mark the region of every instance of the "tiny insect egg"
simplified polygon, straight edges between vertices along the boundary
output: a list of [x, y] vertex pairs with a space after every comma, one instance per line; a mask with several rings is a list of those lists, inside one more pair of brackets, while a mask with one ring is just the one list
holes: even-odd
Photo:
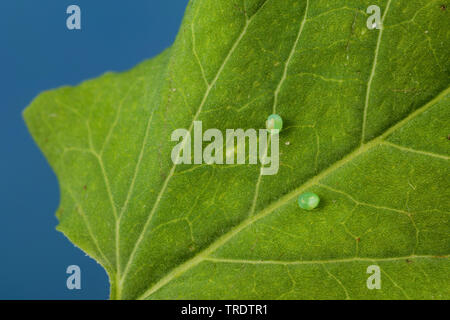
[[281, 117], [280, 116], [276, 114], [273, 114], [269, 116], [266, 122], [266, 128], [272, 133], [277, 133], [281, 130], [283, 125], [283, 121]]
[[318, 195], [312, 192], [306, 192], [298, 197], [298, 205], [303, 209], [308, 210], [312, 210], [316, 208], [319, 205], [320, 199]]

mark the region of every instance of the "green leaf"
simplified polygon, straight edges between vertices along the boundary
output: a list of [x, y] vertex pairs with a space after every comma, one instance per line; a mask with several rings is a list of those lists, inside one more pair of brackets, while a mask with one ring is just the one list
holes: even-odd
[[[119, 299], [346, 299], [449, 299], [449, 239], [450, 107], [450, 32], [449, 3], [445, 0], [333, 0], [195, 0], [189, 4], [179, 35], [171, 48], [125, 73], [109, 73], [80, 85], [42, 93], [24, 113], [31, 132], [57, 174], [61, 189], [58, 230], [105, 267], [110, 277], [112, 298]], [[274, 112], [282, 116], [284, 124], [280, 137], [280, 171], [274, 176], [260, 176], [260, 165], [174, 165], [170, 155], [175, 143], [169, 140], [173, 129], [192, 128], [194, 120], [202, 120], [204, 129], [264, 128], [267, 117]], [[310, 212], [298, 208], [297, 196], [308, 191], [314, 192], [322, 198], [319, 207]], [[366, 27], [368, 5], [380, 5], [384, 28], [371, 30]], [[369, 290], [366, 285], [368, 265], [381, 267], [381, 290]]]

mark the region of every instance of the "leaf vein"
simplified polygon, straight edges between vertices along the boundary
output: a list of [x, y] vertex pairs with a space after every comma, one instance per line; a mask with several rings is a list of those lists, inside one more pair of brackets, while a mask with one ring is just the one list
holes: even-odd
[[288, 261], [274, 260], [256, 260], [238, 259], [234, 259], [211, 257], [207, 257], [202, 260], [207, 261], [218, 263], [250, 264], [257, 265], [305, 265], [328, 264], [346, 263], [359, 262], [391, 262], [411, 260], [418, 259], [446, 259], [450, 256], [448, 254], [443, 256], [425, 255], [412, 255], [397, 257], [380, 258], [360, 257], [356, 257], [337, 259], [309, 260]]
[[450, 157], [448, 156], [437, 154], [430, 152], [424, 151], [406, 147], [393, 143], [386, 141], [381, 142], [385, 145], [407, 152], [419, 154], [430, 157], [435, 158], [443, 159], [446, 160], [450, 160]]
[[389, 0], [386, 6], [385, 12], [382, 17], [381, 26], [378, 36], [374, 57], [373, 63], [370, 75], [368, 81], [366, 92], [365, 102], [363, 116], [361, 138], [360, 144], [363, 144], [365, 139], [365, 135], [367, 123], [367, 114], [369, 106], [370, 96], [371, 92], [371, 88], [377, 65], [378, 55], [381, 43], [384, 28], [384, 24], [385, 18], [390, 8], [391, 0]]

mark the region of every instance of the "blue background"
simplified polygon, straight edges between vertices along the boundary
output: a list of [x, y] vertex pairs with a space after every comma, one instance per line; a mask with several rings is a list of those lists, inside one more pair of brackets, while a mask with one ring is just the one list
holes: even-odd
[[[109, 292], [108, 277], [101, 267], [54, 229], [58, 223], [54, 215], [59, 203], [59, 191], [56, 177], [30, 136], [22, 118], [22, 111], [41, 91], [65, 85], [75, 85], [84, 80], [98, 76], [107, 71], [120, 71], [129, 69], [138, 63], [159, 53], [174, 42], [188, 0], [145, 0], [123, 1], [97, 0], [1, 0], [0, 5], [0, 167], [0, 299], [107, 299]], [[68, 290], [66, 286], [66, 267], [73, 264], [80, 266], [82, 275], [82, 290]], [[68, 30], [66, 26], [66, 8], [72, 4], [80, 5], [82, 30]]]

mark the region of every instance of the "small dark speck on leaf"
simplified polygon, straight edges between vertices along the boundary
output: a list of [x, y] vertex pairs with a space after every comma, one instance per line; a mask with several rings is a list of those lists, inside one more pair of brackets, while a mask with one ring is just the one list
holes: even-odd
[[278, 257], [277, 259], [280, 260], [285, 254], [285, 252], [281, 252], [281, 253]]
[[450, 140], [450, 133], [447, 137], [448, 140]]
[[85, 184], [83, 187], [83, 190], [87, 190], [87, 186]]
[[443, 3], [440, 7], [442, 11], [445, 11], [447, 8], [448, 7], [444, 4]]
[[407, 264], [408, 263], [412, 263], [414, 261], [409, 260], [411, 259], [406, 259]]
[[356, 238], [357, 243], [358, 242], [362, 241], [361, 240], [360, 237]]

